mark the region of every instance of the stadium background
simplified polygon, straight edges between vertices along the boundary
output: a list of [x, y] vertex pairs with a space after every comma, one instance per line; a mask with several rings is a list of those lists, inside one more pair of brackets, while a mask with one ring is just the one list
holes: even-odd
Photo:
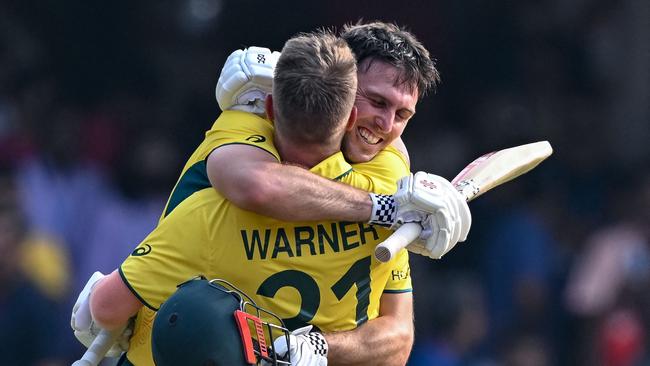
[[240, 1], [228, 0], [110, 1], [0, 1], [0, 346], [6, 365], [66, 365], [82, 353], [67, 324], [72, 302], [94, 268], [109, 273], [153, 226], [181, 165], [219, 113], [213, 92], [220, 67], [231, 50], [253, 45], [280, 49], [284, 41], [297, 32], [341, 25], [358, 19], [394, 21], [411, 29], [436, 58], [443, 81], [436, 94], [425, 97], [404, 135], [415, 170], [427, 170], [450, 178], [476, 156], [492, 150], [538, 140], [550, 140], [556, 153], [534, 172], [473, 202], [474, 225], [468, 239], [439, 262], [416, 258], [412, 262], [416, 304], [416, 343], [411, 365], [648, 365], [650, 354], [650, 3], [644, 0], [442, 1]]

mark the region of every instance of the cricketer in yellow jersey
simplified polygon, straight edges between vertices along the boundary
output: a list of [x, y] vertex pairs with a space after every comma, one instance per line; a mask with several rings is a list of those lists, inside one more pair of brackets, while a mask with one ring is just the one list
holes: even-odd
[[[236, 111], [227, 111], [220, 116], [188, 163], [188, 168], [173, 193], [186, 192], [185, 180], [195, 185], [190, 190], [201, 188], [167, 210], [167, 216], [158, 226], [122, 264], [119, 270], [121, 278], [145, 305], [139, 312], [127, 357], [135, 365], [151, 365], [150, 332], [154, 314], [164, 300], [172, 294], [178, 284], [198, 274], [211, 278], [225, 278], [254, 298], [257, 304], [281, 316], [290, 330], [310, 323], [326, 333], [353, 329], [378, 315], [381, 295], [385, 292], [399, 293], [411, 291], [407, 251], [402, 251], [396, 260], [385, 266], [373, 258], [374, 247], [392, 232], [379, 226], [355, 222], [283, 222], [238, 208], [228, 201], [203, 178], [203, 184], [197, 185], [197, 176], [205, 163], [205, 158], [210, 151], [225, 144], [250, 143], [250, 136], [256, 136], [257, 146], [274, 156], [278, 156], [272, 144], [272, 133], [269, 122], [254, 115]], [[380, 194], [396, 191], [395, 181], [408, 173], [408, 167], [399, 153], [390, 148], [380, 153], [371, 163], [349, 165], [339, 151], [311, 169], [314, 173], [366, 189], [373, 188]], [[375, 165], [382, 174], [376, 176]], [[385, 175], [387, 168], [393, 175]]]
[[[395, 102], [394, 96], [382, 94], [381, 90], [377, 89], [377, 82], [373, 86], [372, 80], [365, 83], [369, 86], [363, 90], [362, 95], [357, 97], [357, 104], [366, 103], [372, 104], [371, 107], [377, 109], [385, 109], [388, 113], [392, 110], [395, 114], [396, 119], [395, 123], [399, 122], [404, 124], [408, 119], [412, 115], [417, 97], [411, 99], [406, 101], [403, 100]], [[294, 254], [300, 250], [301, 255], [304, 252], [315, 253], [318, 255], [322, 255], [319, 253], [327, 254], [326, 251], [329, 247], [334, 253], [336, 253], [335, 249], [327, 241], [327, 239], [324, 239], [325, 243], [316, 245], [316, 243], [312, 244], [309, 240], [305, 241], [303, 240], [301, 245], [296, 244], [295, 249], [291, 249], [291, 246], [287, 247], [283, 246], [278, 247], [276, 242], [275, 250], [267, 249], [266, 254], [271, 257], [275, 254], [278, 258], [279, 257], [285, 254], [288, 256], [291, 254]], [[348, 179], [353, 179], [356, 173], [361, 177], [361, 181], [366, 183], [365, 189], [374, 190], [378, 192], [391, 192], [395, 189], [390, 190], [386, 190], [367, 185], [373, 181], [369, 178], [372, 174], [371, 172], [367, 177], [363, 172], [363, 168], [355, 166], [353, 173], [347, 175]], [[389, 72], [387, 76], [390, 78], [395, 76], [395, 74], [390, 74], [391, 67], [384, 67], [383, 63], [375, 63], [374, 66], [368, 66], [364, 73], [360, 72], [360, 89], [362, 89], [361, 81], [363, 76], [369, 76], [377, 69], [376, 65], [379, 64], [380, 65], [378, 74], [384, 73], [388, 70]], [[359, 138], [359, 136], [369, 140], [377, 138], [368, 134], [368, 132], [372, 127], [366, 123], [366, 127], [359, 127], [351, 133], [347, 133], [352, 136], [353, 132], [357, 134], [352, 137], [346, 140], [348, 141], [359, 142], [354, 140]], [[379, 163], [381, 160], [380, 156], [376, 161], [377, 163], [374, 168], [377, 173], [386, 177], [390, 174], [391, 169], [389, 168], [390, 164], [386, 165]], [[382, 86], [388, 86], [385, 89], [402, 91], [402, 95], [408, 95], [413, 93], [405, 92], [404, 88], [398, 88], [396, 84], [396, 80], [392, 79], [388, 79], [388, 84]], [[403, 343], [406, 344], [406, 357], [408, 357], [408, 349], [410, 349], [410, 342], [412, 339], [412, 327], [407, 326], [405, 330], [406, 334], [406, 337], [401, 337], [407, 340]], [[341, 158], [331, 158], [330, 161], [320, 165], [320, 169], [328, 164], [332, 164], [335, 166], [334, 173], [338, 169], [339, 171], [343, 171], [342, 167], [344, 167], [346, 163], [341, 159], [340, 161], [344, 163], [331, 163]], [[410, 308], [410, 302], [407, 305], [408, 311], [405, 311], [400, 320], [400, 323], [410, 323], [410, 319], [412, 315]], [[244, 144], [249, 143], [247, 144], [254, 145], [259, 142], [259, 136], [255, 136], [251, 135], [250, 136], [246, 136], [247, 140], [246, 142], [241, 142]], [[407, 279], [408, 277], [407, 272], [402, 271], [398, 270], [398, 271], [392, 273], [392, 278], [398, 279], [400, 278]], [[382, 143], [389, 143], [391, 139], [390, 133], [392, 133], [390, 128], [385, 128], [386, 131], [384, 136], [382, 136]], [[400, 165], [401, 163], [404, 167], [405, 170], [407, 166], [403, 159], [393, 150], [390, 148], [386, 151], [392, 153], [393, 157], [398, 157], [397, 161], [401, 160]], [[317, 226], [317, 229], [313, 232], [317, 235], [322, 235], [323, 239], [327, 237], [325, 229], [319, 229], [327, 226]], [[303, 234], [310, 235], [310, 230], [306, 229], [304, 232], [302, 229], [298, 231], [294, 230], [294, 234], [297, 233], [299, 235]], [[411, 108], [409, 110], [407, 107], [406, 111], [395, 107], [399, 107], [400, 101], [402, 105], [406, 104], [410, 104]], [[248, 249], [247, 254], [247, 259], [249, 254], [250, 255], [254, 256], [256, 252], [251, 247], [247, 247], [244, 245]], [[328, 215], [332, 213], [319, 211], [327, 211], [325, 210], [314, 210], [320, 212], [316, 214]], [[379, 183], [379, 188], [383, 184], [393, 185], [392, 181], [387, 181], [383, 183]], [[390, 296], [382, 296], [382, 307], [388, 308], [388, 306], [383, 306], [384, 303], [387, 303], [384, 298]], [[320, 173], [326, 176], [330, 176], [333, 178], [335, 175], [329, 174], [325, 171]], [[284, 166], [277, 164], [277, 160], [273, 159], [277, 165], [285, 169], [291, 168], [292, 167]], [[377, 148], [377, 146], [384, 146], [381, 144], [374, 143], [375, 147], [370, 147], [370, 149]], [[341, 352], [341, 354], [351, 354], [356, 357], [357, 353], [354, 354], [350, 352]], [[403, 127], [395, 129], [398, 131], [397, 136], [399, 136], [399, 134], [403, 128]], [[146, 252], [146, 247], [138, 249], [142, 252]], [[364, 329], [370, 329], [369, 324], [373, 322], [371, 320]], [[339, 232], [347, 232], [344, 226]], [[401, 356], [397, 359], [406, 361], [405, 360], [404, 356]], [[347, 151], [348, 155], [353, 155], [349, 148]], [[348, 333], [344, 335], [349, 338], [352, 333]], [[174, 196], [170, 200], [170, 205], [174, 200]], [[359, 232], [364, 232], [361, 225]], [[358, 245], [354, 243], [353, 244], [348, 243], [347, 246], [354, 245]], [[396, 333], [386, 333], [390, 336]], [[405, 117], [403, 114], [404, 113], [410, 114]], [[331, 345], [333, 343], [330, 338], [329, 341]], [[368, 110], [368, 106], [366, 106], [364, 110]], [[340, 189], [340, 185], [334, 188]], [[368, 314], [372, 317], [372, 311]], [[365, 339], [373, 338], [365, 336]], [[370, 26], [370, 28], [377, 25], [375, 24]], [[364, 187], [361, 183], [359, 187]], [[279, 237], [284, 237], [282, 233]], [[345, 240], [342, 236], [340, 240]], [[390, 285], [386, 288], [390, 290]], [[386, 361], [385, 356], [382, 360]], [[321, 181], [324, 182], [329, 183], [329, 181]], [[398, 327], [392, 327], [396, 329], [400, 327]], [[393, 342], [396, 338], [392, 338]], [[270, 156], [271, 154], [264, 153]], [[336, 215], [331, 216], [336, 218]], [[341, 245], [346, 246], [346, 243]], [[360, 107], [359, 110], [364, 109]], [[366, 218], [363, 220], [367, 220], [367, 216]], [[407, 299], [410, 301], [410, 297]], [[417, 96], [417, 91], [415, 93]], [[311, 217], [306, 217], [309, 219]], [[243, 240], [243, 235], [241, 240]], [[388, 350], [391, 352], [393, 350]], [[394, 140], [394, 137], [391, 138]], [[397, 75], [399, 76], [399, 72]], [[399, 96], [399, 92], [397, 95]], [[384, 126], [380, 128], [384, 128]], [[294, 169], [294, 173], [296, 172]], [[386, 311], [383, 312], [387, 313]]]

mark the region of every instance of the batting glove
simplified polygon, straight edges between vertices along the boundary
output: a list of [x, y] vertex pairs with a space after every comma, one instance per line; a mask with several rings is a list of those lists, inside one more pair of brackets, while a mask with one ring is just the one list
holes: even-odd
[[370, 223], [378, 223], [389, 227], [394, 230], [405, 223], [419, 223], [422, 227], [422, 231], [418, 239], [406, 247], [409, 251], [436, 259], [440, 258], [455, 246], [457, 242], [462, 242], [466, 239], [471, 226], [471, 214], [466, 201], [448, 180], [442, 177], [424, 172], [417, 172], [398, 180], [398, 191], [392, 196], [370, 194], [373, 201], [373, 215]]
[[219, 77], [215, 92], [218, 103], [222, 111], [229, 110], [239, 110], [264, 115], [265, 111], [264, 105], [266, 96], [272, 92], [273, 78], [275, 66], [280, 55], [277, 51], [273, 52], [267, 48], [255, 47], [236, 50], [228, 57]]
[[[95, 324], [90, 311], [89, 299], [94, 287], [99, 281], [105, 277], [102, 273], [97, 271], [90, 278], [79, 295], [77, 300], [74, 305], [71, 316], [71, 326], [74, 331], [75, 337], [88, 349], [101, 330], [101, 328]], [[118, 357], [124, 352], [128, 350], [130, 337], [133, 331], [133, 322], [131, 321], [116, 342], [106, 354], [107, 357]]]
[[279, 337], [274, 341], [274, 350], [278, 356], [286, 358], [288, 352], [292, 366], [327, 366], [327, 361], [328, 345], [323, 334], [316, 332], [311, 332], [313, 326], [309, 325], [295, 330], [289, 335], [289, 348], [285, 336]]

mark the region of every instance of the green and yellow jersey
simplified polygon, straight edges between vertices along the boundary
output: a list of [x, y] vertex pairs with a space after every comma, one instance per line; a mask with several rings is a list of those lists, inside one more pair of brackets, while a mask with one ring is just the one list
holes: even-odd
[[[378, 316], [380, 298], [383, 293], [412, 291], [407, 254], [405, 250], [389, 263], [377, 262], [373, 256], [375, 246], [389, 236], [390, 231], [377, 226], [354, 222], [283, 222], [237, 208], [209, 185], [204, 162], [211, 151], [227, 144], [249, 144], [267, 151], [279, 160], [279, 156], [272, 143], [272, 125], [268, 121], [251, 114], [229, 111], [221, 115], [186, 165], [157, 227], [122, 264], [119, 271], [126, 284], [145, 305], [138, 314], [127, 357], [134, 365], [153, 365], [150, 344], [150, 333], [155, 311], [176, 290], [176, 285], [200, 274], [210, 278], [223, 278], [234, 284], [254, 299], [258, 305], [279, 315], [290, 330], [311, 323], [326, 332], [349, 330]], [[397, 179], [408, 174], [408, 166], [401, 154], [389, 147], [369, 163], [349, 165], [340, 153], [334, 154], [310, 170], [314, 173], [374, 192], [387, 194], [395, 192]]]

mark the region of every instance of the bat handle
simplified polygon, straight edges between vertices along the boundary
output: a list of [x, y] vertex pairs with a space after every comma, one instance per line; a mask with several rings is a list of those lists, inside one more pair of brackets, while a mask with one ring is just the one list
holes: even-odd
[[121, 328], [111, 332], [107, 330], [102, 329], [83, 355], [82, 358], [72, 364], [72, 366], [97, 366], [102, 360], [106, 354], [110, 349], [119, 335], [124, 330]]
[[406, 223], [400, 227], [389, 237], [375, 248], [375, 258], [381, 262], [388, 262], [393, 258], [397, 252], [404, 248], [418, 237], [422, 229], [421, 225], [417, 223]]

